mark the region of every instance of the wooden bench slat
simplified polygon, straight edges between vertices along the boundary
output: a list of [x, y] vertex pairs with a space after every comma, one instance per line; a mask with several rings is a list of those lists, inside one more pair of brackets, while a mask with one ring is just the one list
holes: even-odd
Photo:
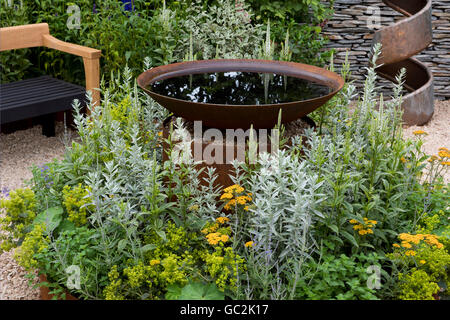
[[62, 111], [71, 110], [66, 106], [71, 106], [74, 99], [79, 99], [81, 102], [83, 99], [83, 95], [78, 96], [67, 96], [55, 97], [55, 99], [51, 101], [46, 100], [37, 102], [36, 103], [28, 104], [1, 110], [0, 121], [2, 124], [11, 122], [30, 118], [53, 113]]
[[43, 76], [33, 79], [35, 81], [28, 81], [29, 79], [19, 81], [11, 83], [0, 84], [0, 90], [3, 96], [7, 96], [14, 93], [22, 91], [38, 89], [43, 86], [52, 85], [57, 85], [63, 88], [76, 88], [80, 90], [85, 90], [83, 87], [73, 84], [57, 79], [52, 78], [48, 76]]
[[85, 88], [48, 76], [43, 76], [36, 78], [28, 79], [0, 85], [0, 123], [4, 124], [15, 121], [51, 114], [62, 111], [71, 110], [73, 100], [78, 99], [84, 106], [86, 99], [86, 93]]
[[[6, 104], [2, 104], [0, 109], [2, 113], [12, 109], [19, 108], [20, 108], [27, 105], [43, 103], [47, 102], [51, 102], [57, 99], [64, 98], [69, 98], [75, 96], [81, 96], [83, 100], [85, 96], [85, 93], [83, 92], [76, 93], [72, 92], [73, 93], [69, 93], [65, 92], [67, 93], [56, 94], [54, 95], [50, 98], [46, 97], [38, 98], [32, 97], [26, 100], [20, 101], [11, 102]], [[71, 103], [69, 106], [65, 106], [65, 110], [69, 110], [71, 107]]]
[[85, 90], [81, 90], [77, 88], [62, 88], [61, 86], [57, 86], [53, 85], [54, 86], [48, 86], [39, 88], [35, 88], [24, 92], [18, 92], [9, 94], [1, 97], [0, 100], [0, 108], [11, 103], [20, 103], [27, 100], [32, 99], [40, 99], [44, 98], [48, 99], [52, 99], [53, 96], [57, 94], [77, 94], [81, 92], [85, 92]]

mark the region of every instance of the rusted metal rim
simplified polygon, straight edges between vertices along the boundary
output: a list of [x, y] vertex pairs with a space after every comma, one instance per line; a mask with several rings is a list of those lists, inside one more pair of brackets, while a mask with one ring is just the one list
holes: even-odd
[[[153, 68], [142, 73], [137, 79], [138, 85], [156, 101], [176, 115], [191, 121], [202, 120], [204, 126], [220, 128], [248, 128], [252, 125], [256, 128], [269, 128], [276, 125], [280, 108], [282, 112], [282, 123], [293, 121], [308, 114], [324, 104], [343, 88], [344, 81], [340, 76], [333, 72], [317, 67], [299, 63], [265, 60], [226, 59], [224, 60], [203, 60], [177, 63]], [[161, 95], [151, 91], [147, 88], [153, 82], [169, 78], [192, 74], [219, 72], [226, 72], [228, 71], [252, 72], [265, 73], [273, 73], [295, 77], [315, 82], [330, 87], [332, 92], [318, 98], [279, 104], [253, 105], [234, 105], [199, 103], [183, 100]]]
[[377, 73], [381, 76], [395, 83], [395, 77], [402, 68], [406, 68], [407, 72], [405, 84], [405, 87], [410, 93], [403, 97], [403, 102], [402, 107], [404, 111], [403, 118], [404, 122], [411, 125], [422, 125], [429, 121], [433, 114], [434, 110], [434, 97], [433, 76], [429, 69], [418, 60], [410, 58], [425, 49], [432, 41], [431, 4], [431, 0], [382, 0], [385, 4], [408, 17], [392, 25], [381, 29], [374, 33], [373, 44], [378, 43], [382, 43], [382, 54], [376, 63], [383, 65], [377, 69]]
[[375, 32], [373, 39], [374, 43], [380, 42], [382, 45], [382, 54], [378, 61], [379, 64], [388, 64], [398, 62], [415, 55], [425, 49], [432, 42], [431, 5], [431, 0], [383, 0], [384, 3], [395, 10], [404, 14], [408, 17], [390, 26], [385, 27]]

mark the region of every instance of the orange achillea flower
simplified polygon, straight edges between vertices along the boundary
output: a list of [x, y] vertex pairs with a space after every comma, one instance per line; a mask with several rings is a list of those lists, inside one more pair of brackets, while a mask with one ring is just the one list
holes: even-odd
[[446, 151], [442, 150], [438, 152], [438, 155], [442, 158], [448, 158], [450, 157], [450, 153]]
[[226, 242], [229, 240], [229, 236], [227, 235], [217, 232], [215, 233], [211, 233], [206, 236], [206, 238], [209, 244], [214, 245], [216, 245], [220, 242]]
[[235, 199], [231, 199], [224, 207], [225, 210], [229, 210], [236, 205], [236, 201]]
[[245, 243], [245, 247], [253, 247], [254, 243], [253, 241], [249, 241]]
[[375, 220], [370, 220], [366, 217], [364, 217], [363, 220], [365, 222], [361, 223], [358, 223], [360, 222], [354, 219], [349, 220], [350, 223], [354, 225], [353, 228], [356, 231], [358, 231], [358, 234], [361, 235], [372, 234], [374, 233], [372, 229], [378, 222]]
[[438, 248], [443, 248], [443, 244], [438, 241], [438, 236], [431, 234], [420, 234], [412, 235], [414, 234], [401, 233], [398, 237], [398, 238], [403, 241], [401, 242], [401, 246], [408, 249], [412, 248], [412, 244], [417, 245], [419, 245], [421, 241], [423, 241], [427, 244], [431, 246], [434, 246]]
[[427, 134], [425, 131], [421, 130], [417, 130], [412, 133], [415, 135], [422, 135]]
[[413, 250], [407, 250], [405, 253], [406, 256], [415, 256], [416, 254], [417, 253]]
[[410, 248], [413, 246], [408, 242], [402, 242], [401, 245], [402, 247], [406, 248]]

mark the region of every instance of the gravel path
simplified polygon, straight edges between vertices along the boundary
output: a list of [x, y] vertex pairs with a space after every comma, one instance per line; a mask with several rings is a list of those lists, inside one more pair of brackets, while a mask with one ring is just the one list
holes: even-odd
[[[56, 137], [48, 138], [42, 135], [40, 126], [6, 135], [0, 133], [0, 184], [1, 190], [11, 190], [25, 186], [24, 179], [30, 179], [32, 176], [29, 168], [34, 164], [41, 166], [55, 158], [60, 158], [64, 152], [64, 127], [58, 123], [56, 130]], [[39, 299], [39, 291], [30, 288], [23, 269], [17, 265], [13, 257], [13, 251], [0, 254], [0, 299]], [[419, 127], [415, 126], [405, 128], [405, 136], [414, 138], [413, 131], [421, 129], [429, 133], [424, 138], [424, 149], [427, 154], [436, 154], [440, 147], [450, 148], [450, 101], [436, 101], [435, 108], [435, 113], [432, 119], [427, 125]], [[445, 181], [450, 183], [450, 169], [445, 176]]]
[[[413, 132], [417, 130], [423, 130], [428, 134], [423, 137], [424, 142], [423, 149], [426, 154], [431, 155], [437, 155], [439, 148], [444, 147], [450, 150], [450, 100], [443, 101], [435, 100], [435, 111], [431, 120], [425, 126], [411, 126], [404, 129], [404, 135], [409, 138], [416, 139]], [[450, 169], [447, 170], [444, 176], [444, 181], [450, 184]]]
[[[35, 126], [27, 130], [17, 131], [11, 134], [0, 134], [0, 185], [2, 193], [0, 196], [7, 196], [8, 191], [27, 186], [24, 181], [30, 179], [32, 176], [30, 169], [33, 164], [41, 166], [49, 162], [55, 158], [61, 158], [65, 149], [63, 141], [64, 137], [64, 126], [58, 122], [56, 129], [56, 136], [51, 138], [41, 135], [41, 126]], [[13, 250], [0, 254], [0, 300], [35, 300], [40, 298], [39, 289], [33, 289], [28, 285], [28, 281], [25, 270], [16, 263], [13, 256]]]

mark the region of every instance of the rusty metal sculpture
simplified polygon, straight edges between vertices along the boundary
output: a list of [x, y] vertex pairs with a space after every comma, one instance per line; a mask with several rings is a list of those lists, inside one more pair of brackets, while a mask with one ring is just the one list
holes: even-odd
[[433, 78], [432, 74], [428, 68], [418, 60], [411, 57], [428, 47], [432, 41], [431, 4], [431, 0], [383, 0], [384, 3], [395, 10], [408, 17], [390, 26], [385, 27], [374, 33], [373, 43], [382, 43], [382, 57], [376, 62], [383, 65], [377, 69], [377, 73], [384, 78], [391, 81], [395, 81], [395, 77], [402, 68], [405, 68], [407, 72], [405, 82], [405, 88], [409, 93], [403, 97], [403, 102], [402, 107], [404, 111], [403, 118], [404, 122], [411, 125], [422, 125], [429, 121], [433, 114], [434, 110], [434, 97]]
[[[137, 78], [138, 85], [160, 104], [171, 111], [176, 115], [191, 121], [202, 120], [204, 126], [219, 128], [249, 128], [251, 124], [255, 128], [271, 128], [276, 125], [280, 108], [282, 112], [282, 123], [290, 122], [305, 116], [324, 104], [343, 88], [344, 81], [340, 76], [333, 72], [317, 67], [298, 63], [266, 60], [232, 60], [204, 60], [184, 62], [161, 66], [146, 71]], [[149, 85], [154, 82], [173, 77], [177, 77], [194, 74], [224, 72], [229, 71], [251, 72], [262, 73], [274, 73], [303, 79], [315, 82], [331, 88], [331, 93], [312, 99], [285, 103], [258, 105], [232, 105], [201, 103], [178, 99], [158, 94], [148, 89]]]

